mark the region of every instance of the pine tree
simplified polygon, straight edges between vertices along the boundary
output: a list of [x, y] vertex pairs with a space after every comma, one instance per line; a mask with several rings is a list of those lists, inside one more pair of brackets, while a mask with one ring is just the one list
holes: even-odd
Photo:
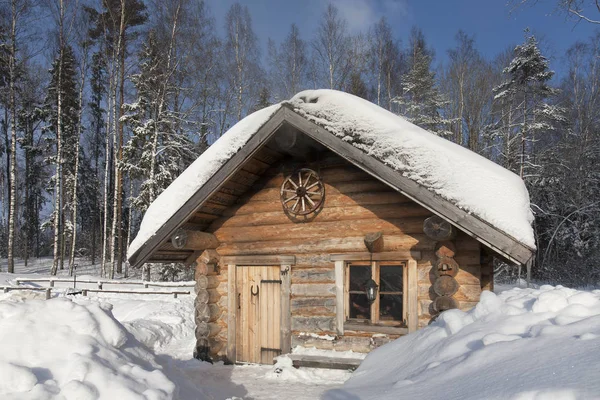
[[513, 60], [502, 72], [506, 77], [505, 81], [494, 89], [496, 103], [508, 99], [519, 104], [516, 110], [518, 114], [513, 118], [518, 124], [520, 140], [518, 155], [518, 172], [522, 178], [526, 176], [526, 168], [534, 164], [536, 151], [535, 145], [539, 138], [539, 134], [553, 129], [553, 125], [558, 121], [563, 120], [561, 109], [546, 101], [557, 94], [557, 90], [550, 86], [549, 82], [554, 74], [549, 68], [548, 60], [541, 54], [535, 37], [526, 31], [526, 39], [524, 43], [515, 47]]
[[402, 76], [402, 93], [393, 100], [400, 107], [400, 113], [411, 122], [439, 135], [449, 134], [447, 127], [450, 121], [444, 119], [440, 113], [440, 109], [445, 105], [445, 101], [440, 94], [436, 85], [435, 72], [430, 69], [433, 59], [433, 52], [427, 47], [423, 33], [415, 28], [411, 33], [409, 50], [407, 55], [408, 67], [408, 72]]
[[180, 134], [175, 130], [177, 116], [167, 108], [172, 88], [169, 84], [169, 72], [153, 31], [151, 31], [139, 54], [139, 73], [130, 77], [137, 91], [136, 102], [125, 105], [126, 114], [122, 120], [132, 129], [132, 135], [125, 147], [125, 170], [132, 179], [139, 179], [141, 183], [138, 195], [131, 199], [132, 206], [143, 213], [161, 191], [166, 188], [197, 156], [193, 142], [185, 135]]

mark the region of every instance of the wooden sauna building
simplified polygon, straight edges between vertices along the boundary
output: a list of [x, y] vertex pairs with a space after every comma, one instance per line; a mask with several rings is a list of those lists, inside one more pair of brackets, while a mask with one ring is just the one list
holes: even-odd
[[183, 263], [196, 266], [196, 356], [203, 359], [221, 359], [233, 362], [272, 363], [275, 356], [290, 352], [294, 345], [365, 352], [426, 325], [441, 312], [450, 308], [471, 309], [478, 301], [481, 291], [493, 289], [493, 256], [526, 266], [534, 253], [528, 195], [519, 177], [455, 144], [435, 136], [382, 109], [354, 96], [334, 91], [310, 91], [301, 93], [291, 100], [257, 112], [238, 123], [203, 154], [149, 208], [127, 257], [133, 267], [147, 263]]

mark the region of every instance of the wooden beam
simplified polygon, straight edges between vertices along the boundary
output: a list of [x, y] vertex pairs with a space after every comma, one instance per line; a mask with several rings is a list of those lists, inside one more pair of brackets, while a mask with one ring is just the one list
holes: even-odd
[[265, 255], [250, 255], [248, 256], [228, 256], [222, 257], [222, 262], [225, 264], [234, 264], [238, 266], [258, 266], [281, 265], [296, 265], [296, 256]]
[[139, 267], [150, 258], [151, 254], [158, 248], [165, 238], [170, 237], [184, 221], [187, 221], [195, 212], [199, 210], [210, 196], [218, 191], [229, 179], [233, 175], [242, 168], [243, 164], [254, 156], [257, 152], [275, 133], [279, 127], [283, 124], [285, 112], [285, 108], [280, 108], [258, 130], [238, 152], [232, 157], [195, 193], [180, 207], [166, 223], [156, 231], [155, 235], [150, 238], [144, 245], [129, 258], [130, 265], [135, 268]]
[[230, 362], [236, 362], [236, 316], [237, 308], [236, 301], [237, 297], [236, 290], [236, 266], [229, 263], [228, 268], [227, 284], [228, 288], [227, 299], [227, 347], [226, 354]]
[[377, 179], [385, 183], [442, 218], [455, 225], [493, 250], [520, 264], [526, 264], [528, 260], [532, 258], [534, 250], [475, 216], [463, 210], [378, 160], [339, 138], [322, 127], [300, 115], [293, 110], [291, 105], [283, 105], [285, 121], [303, 132], [332, 151]]
[[343, 260], [335, 260], [335, 275], [336, 297], [336, 328], [338, 335], [344, 335], [344, 300], [344, 268], [345, 264]]
[[280, 296], [281, 296], [280, 303], [281, 310], [280, 323], [280, 343], [282, 354], [288, 354], [291, 350], [291, 308], [290, 304], [291, 290], [291, 265], [282, 264], [281, 267], [280, 278], [282, 282]]
[[356, 322], [345, 322], [344, 327], [345, 331], [366, 332], [370, 332], [387, 334], [398, 335], [403, 335], [409, 332], [406, 328], [400, 327], [387, 326], [379, 325], [373, 325]]
[[211, 233], [199, 231], [194, 231], [179, 229], [171, 237], [171, 243], [173, 247], [179, 250], [192, 250], [194, 251], [210, 249], [216, 249], [219, 245], [218, 239]]
[[372, 254], [367, 252], [354, 253], [332, 254], [330, 256], [330, 261], [367, 261], [371, 259], [371, 255], [373, 261], [401, 261], [414, 259], [419, 261], [422, 257], [421, 251], [411, 250], [409, 251], [385, 252]]
[[408, 333], [418, 330], [418, 275], [417, 262], [414, 260], [409, 260], [407, 268], [407, 300], [407, 317]]

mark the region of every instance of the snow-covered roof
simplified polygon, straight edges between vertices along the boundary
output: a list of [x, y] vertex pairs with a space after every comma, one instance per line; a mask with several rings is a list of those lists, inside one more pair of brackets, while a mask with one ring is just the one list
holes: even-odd
[[152, 238], [198, 190], [250, 140], [269, 119], [283, 107], [289, 107], [298, 114], [324, 128], [327, 134], [332, 134], [423, 187], [530, 249], [536, 249], [532, 227], [533, 215], [530, 209], [529, 196], [523, 181], [515, 174], [487, 159], [463, 147], [437, 136], [374, 104], [350, 94], [332, 90], [311, 90], [299, 93], [288, 101], [265, 108], [250, 115], [236, 124], [220, 138], [174, 181], [149, 207], [144, 217], [138, 233], [128, 249], [128, 258], [132, 258], [148, 240]]

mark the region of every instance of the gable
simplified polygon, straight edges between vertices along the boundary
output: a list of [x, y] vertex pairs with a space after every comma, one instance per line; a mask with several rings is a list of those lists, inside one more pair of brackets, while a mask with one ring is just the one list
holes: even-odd
[[[361, 147], [344, 136], [328, 131], [338, 128], [329, 126], [326, 120], [309, 116], [292, 104], [283, 103], [260, 111], [248, 117], [235, 126], [212, 146], [162, 194], [156, 200], [147, 211], [139, 233], [129, 249], [128, 258], [135, 267], [149, 260], [168, 260], [169, 254], [157, 251], [180, 226], [194, 218], [201, 230], [208, 225], [218, 209], [224, 210], [236, 200], [246, 187], [260, 177], [261, 168], [267, 169], [270, 164], [260, 159], [259, 152], [268, 152], [266, 145], [269, 141], [290, 127], [308, 137], [419, 204], [450, 222], [502, 256], [519, 263], [525, 263], [532, 257], [533, 247], [499, 228], [493, 218], [486, 220], [458, 206], [426, 186], [404, 175], [386, 163], [386, 158], [379, 159], [369, 154], [366, 145]], [[507, 171], [498, 172], [495, 168], [501, 168], [482, 158], [475, 165], [490, 163], [490, 180], [499, 176], [512, 178]], [[272, 155], [275, 161], [284, 154]], [[456, 145], [452, 145], [458, 148], [457, 153], [466, 150]], [[176, 260], [182, 260], [185, 256], [178, 254]], [[528, 222], [521, 216], [521, 224]], [[161, 257], [152, 259], [153, 253]], [[194, 254], [186, 254], [186, 259]], [[523, 196], [520, 192], [514, 196]]]

